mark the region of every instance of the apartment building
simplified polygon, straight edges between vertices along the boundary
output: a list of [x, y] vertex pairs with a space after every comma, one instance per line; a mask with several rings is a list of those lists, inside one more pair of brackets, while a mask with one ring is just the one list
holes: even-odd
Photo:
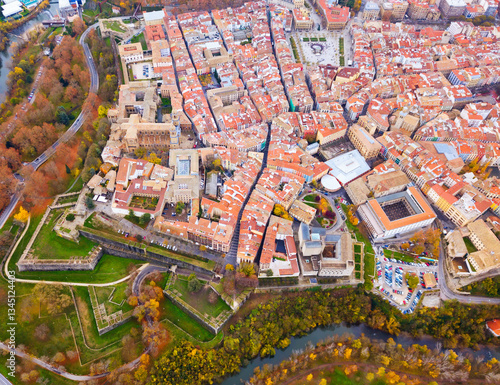
[[364, 128], [357, 124], [355, 124], [349, 128], [348, 132], [348, 136], [350, 140], [355, 147], [359, 152], [365, 159], [371, 159], [377, 157], [380, 152], [381, 148], [380, 143], [373, 138]]

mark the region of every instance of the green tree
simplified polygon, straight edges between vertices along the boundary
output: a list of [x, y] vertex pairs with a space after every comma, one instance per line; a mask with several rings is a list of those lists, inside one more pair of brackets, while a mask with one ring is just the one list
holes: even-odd
[[411, 287], [412, 291], [414, 289], [418, 286], [419, 280], [418, 276], [417, 276], [414, 274], [407, 273], [406, 276], [407, 283], [410, 289]]
[[92, 198], [90, 197], [86, 197], [85, 202], [87, 208], [89, 209], [93, 209], [95, 208], [95, 204]]
[[151, 215], [148, 213], [146, 213], [142, 215], [139, 220], [140, 224], [145, 225], [143, 224], [149, 223], [149, 222], [151, 219]]
[[177, 202], [175, 210], [178, 215], [181, 214], [185, 207], [185, 203], [183, 202]]
[[74, 221], [75, 217], [76, 216], [72, 213], [70, 213], [66, 216], [66, 220], [70, 222]]
[[193, 274], [191, 274], [188, 279], [188, 290], [191, 292], [197, 292], [203, 288], [204, 284]]

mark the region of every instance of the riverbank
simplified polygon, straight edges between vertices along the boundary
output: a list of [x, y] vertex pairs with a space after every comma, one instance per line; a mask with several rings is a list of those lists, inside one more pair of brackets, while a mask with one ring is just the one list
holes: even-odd
[[10, 40], [7, 34], [19, 28], [33, 19], [38, 16], [41, 12], [50, 7], [50, 3], [49, 0], [43, 0], [34, 10], [24, 17], [18, 20], [1, 22], [0, 25], [0, 52], [3, 52], [8, 46]]

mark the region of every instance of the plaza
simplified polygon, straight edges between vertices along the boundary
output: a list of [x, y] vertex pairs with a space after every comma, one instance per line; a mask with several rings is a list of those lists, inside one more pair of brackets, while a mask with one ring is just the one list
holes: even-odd
[[[346, 39], [343, 32], [331, 31], [321, 30], [323, 31], [314, 31], [304, 32], [298, 31], [292, 32], [289, 36], [295, 43], [298, 60], [305, 65], [322, 65], [345, 66], [348, 60], [346, 56]], [[295, 46], [290, 39], [291, 47]]]

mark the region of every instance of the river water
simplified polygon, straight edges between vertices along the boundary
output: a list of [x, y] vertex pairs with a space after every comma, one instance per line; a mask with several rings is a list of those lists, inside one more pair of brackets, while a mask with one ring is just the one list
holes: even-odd
[[[302, 337], [293, 337], [290, 344], [287, 348], [282, 350], [276, 349], [276, 353], [274, 357], [258, 358], [251, 360], [249, 365], [241, 369], [239, 373], [228, 378], [221, 385], [240, 385], [251, 378], [256, 367], [261, 367], [266, 364], [276, 365], [290, 357], [294, 351], [305, 349], [310, 344], [316, 345], [319, 342], [335, 335], [342, 335], [347, 333], [358, 339], [362, 334], [371, 339], [387, 341], [388, 338], [393, 338], [396, 343], [406, 347], [414, 344], [425, 345], [432, 349], [436, 348], [438, 340], [428, 336], [418, 339], [412, 338], [406, 335], [394, 336], [381, 331], [372, 329], [363, 324], [356, 326], [347, 326], [343, 324], [339, 324], [323, 328], [318, 328], [307, 335]], [[458, 353], [470, 354], [474, 356], [482, 356], [486, 359], [495, 358], [500, 359], [500, 347], [484, 347], [477, 351], [469, 349], [452, 349]]]
[[[10, 68], [12, 61], [12, 52], [11, 43], [20, 40], [16, 37], [9, 34], [9, 41], [7, 49], [0, 53], [1, 62], [0, 67], [0, 103], [5, 100], [7, 89], [7, 76], [11, 69]], [[59, 8], [58, 3], [51, 3], [49, 8], [41, 12], [38, 16], [11, 32], [16, 35], [21, 36], [27, 31], [44, 20], [47, 20], [51, 18], [50, 13], [54, 16], [58, 14]]]

